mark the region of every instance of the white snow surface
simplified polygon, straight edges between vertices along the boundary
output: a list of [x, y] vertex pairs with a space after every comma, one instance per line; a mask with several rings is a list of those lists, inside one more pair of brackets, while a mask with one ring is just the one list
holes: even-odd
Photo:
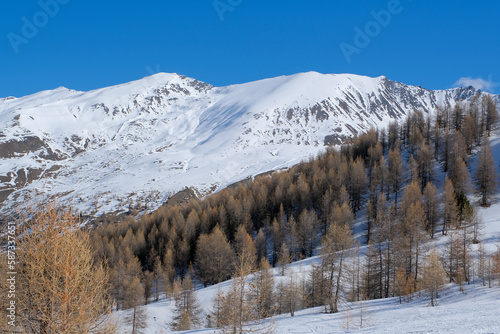
[[[500, 333], [500, 287], [491, 288], [485, 287], [480, 284], [467, 285], [464, 292], [459, 292], [457, 286], [450, 284], [440, 295], [437, 306], [433, 307], [429, 306], [429, 299], [427, 295], [418, 296], [408, 303], [399, 304], [399, 298], [393, 298], [374, 300], [363, 302], [365, 316], [363, 329], [359, 324], [360, 302], [342, 306], [338, 313], [332, 314], [324, 313], [322, 307], [307, 309], [296, 312], [294, 318], [287, 314], [280, 315], [260, 324], [255, 324], [248, 327], [253, 329], [264, 328], [272, 328], [276, 334], [301, 333], [371, 333], [375, 334], [398, 333], [448, 333], [452, 334], [491, 333]], [[147, 307], [148, 323], [147, 334], [172, 333], [168, 324], [171, 320], [171, 314], [174, 302], [163, 300]], [[123, 333], [131, 332], [129, 327], [124, 324], [123, 320], [129, 311], [122, 311], [114, 315], [119, 317], [121, 324], [120, 328]], [[221, 330], [212, 329], [197, 329], [177, 333], [189, 333], [208, 334], [219, 333]], [[348, 331], [346, 327], [347, 308], [352, 321]], [[200, 290], [199, 295], [205, 299], [208, 291]]]
[[[150, 210], [159, 207], [171, 194], [192, 186], [201, 196], [246, 178], [268, 171], [289, 167], [323, 151], [328, 140], [338, 144], [345, 138], [373, 127], [385, 126], [392, 120], [402, 119], [409, 112], [416, 109], [429, 113], [435, 112], [437, 106], [454, 106], [457, 100], [484, 93], [470, 87], [438, 91], [432, 91], [391, 81], [384, 77], [372, 78], [347, 74], [324, 74], [309, 72], [224, 87], [215, 87], [180, 75], [162, 73], [121, 85], [85, 92], [70, 90], [63, 87], [19, 98], [0, 99], [0, 199], [8, 195], [0, 210], [7, 211], [19, 204], [25, 205], [29, 198], [57, 196], [60, 202], [67, 202], [83, 212], [96, 214], [127, 210], [127, 203], [147, 202]], [[39, 138], [44, 144], [10, 152], [6, 144], [21, 143], [30, 138]]]

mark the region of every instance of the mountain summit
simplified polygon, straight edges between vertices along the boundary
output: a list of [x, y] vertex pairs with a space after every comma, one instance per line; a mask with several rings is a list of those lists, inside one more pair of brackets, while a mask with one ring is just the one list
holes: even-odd
[[150, 209], [160, 206], [171, 194], [190, 186], [203, 195], [234, 182], [267, 171], [291, 166], [322, 151], [326, 145], [340, 144], [347, 138], [374, 127], [386, 126], [391, 120], [399, 120], [414, 109], [432, 114], [440, 107], [452, 107], [459, 101], [486, 94], [471, 87], [433, 91], [392, 81], [384, 77], [372, 78], [347, 74], [323, 74], [309, 72], [224, 87], [216, 87], [181, 75], [162, 73], [124, 84], [86, 92], [70, 90], [63, 87], [19, 98], [0, 98], [0, 200], [4, 211], [37, 196], [56, 196], [91, 214], [125, 209], [134, 203], [148, 204]]

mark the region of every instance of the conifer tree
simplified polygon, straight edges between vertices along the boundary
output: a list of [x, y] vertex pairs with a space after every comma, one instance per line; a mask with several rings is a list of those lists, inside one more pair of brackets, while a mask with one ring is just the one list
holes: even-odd
[[219, 227], [217, 225], [210, 235], [201, 235], [198, 241], [196, 253], [196, 265], [198, 269], [197, 273], [200, 279], [206, 284], [214, 284], [219, 283], [230, 276], [234, 267], [234, 251]]
[[430, 300], [431, 306], [435, 306], [438, 295], [439, 290], [441, 290], [445, 283], [446, 275], [441, 261], [437, 252], [432, 250], [429, 255], [427, 260], [424, 265], [423, 269], [422, 286], [430, 294], [431, 302]]
[[308, 305], [311, 307], [325, 305], [326, 301], [326, 295], [327, 285], [325, 267], [321, 261], [319, 264], [312, 264], [311, 270], [309, 274], [308, 287], [308, 295], [309, 301]]
[[146, 310], [144, 306], [135, 305], [125, 319], [126, 323], [132, 328], [132, 334], [146, 334], [145, 330], [147, 329], [147, 315]]
[[481, 201], [480, 199], [481, 206], [485, 207], [489, 205], [489, 202], [494, 194], [496, 193], [498, 175], [496, 170], [492, 153], [490, 145], [489, 138], [485, 136], [482, 143], [482, 151], [479, 156], [476, 164], [475, 177], [475, 182], [476, 190], [477, 194], [481, 196]]
[[434, 234], [439, 217], [439, 202], [437, 193], [437, 189], [433, 183], [429, 182], [426, 187], [424, 191], [423, 198], [423, 202], [426, 216], [428, 225], [427, 228], [430, 234], [431, 238], [434, 238]]
[[279, 252], [277, 264], [281, 267], [281, 276], [284, 276], [287, 265], [289, 264], [291, 260], [291, 256], [287, 246], [284, 242], [282, 244]]
[[[235, 236], [235, 245], [236, 251], [237, 261], [242, 258], [242, 254], [245, 254], [245, 259], [248, 263], [248, 266], [254, 269], [257, 267], [257, 263], [256, 250], [255, 244], [243, 225], [240, 225]], [[236, 265], [239, 266], [238, 262]]]
[[267, 260], [263, 257], [260, 261], [259, 266], [259, 271], [256, 272], [253, 284], [251, 286], [251, 290], [252, 298], [255, 303], [255, 313], [259, 319], [270, 317], [274, 312], [274, 277], [270, 266]]
[[467, 152], [467, 154], [471, 154], [474, 144], [474, 140], [478, 131], [478, 128], [477, 123], [473, 115], [470, 114], [466, 115], [463, 125], [462, 131], [462, 135], [463, 134]]
[[358, 158], [350, 163], [350, 169], [349, 173], [350, 177], [349, 181], [352, 204], [352, 210], [354, 214], [361, 208], [361, 199], [366, 189], [366, 185], [367, 181], [364, 167], [364, 163], [362, 159]]
[[299, 245], [301, 255], [305, 257], [311, 257], [316, 244], [317, 224], [318, 226], [316, 214], [313, 211], [303, 210], [298, 219], [297, 224], [297, 237]]
[[493, 129], [498, 121], [498, 113], [496, 107], [496, 105], [492, 98], [490, 94], [489, 94], [485, 97], [486, 109], [486, 114], [485, 129], [487, 133], [488, 136], [490, 136]]
[[78, 217], [70, 211], [59, 209], [53, 203], [39, 208], [31, 212], [32, 216], [24, 222], [18, 235], [17, 248], [16, 305], [18, 332], [37, 333], [86, 333], [99, 330], [111, 310], [112, 302], [107, 293], [108, 281], [108, 274], [103, 265], [95, 261], [91, 249], [89, 234], [80, 229]]
[[457, 211], [458, 211], [456, 202], [455, 197], [455, 193], [453, 185], [446, 175], [444, 183], [443, 200], [443, 223], [442, 234], [445, 235], [450, 227], [455, 225], [457, 221]]
[[499, 280], [500, 280], [500, 247], [499, 247], [496, 253], [492, 254], [491, 259], [492, 257], [492, 269], [491, 271], [493, 276]]
[[164, 283], [163, 278], [164, 280], [164, 274], [162, 265], [161, 260], [159, 256], [157, 256], [154, 262], [153, 277], [153, 286], [155, 303], [156, 302], [160, 301], [159, 300], [160, 293], [164, 290]]
[[174, 281], [173, 290], [173, 294], [175, 302], [175, 314], [172, 322], [170, 326], [172, 330], [179, 331], [188, 330], [196, 328], [201, 324], [200, 316], [201, 312], [200, 306], [194, 288], [190, 275], [186, 275], [181, 281], [179, 280]]
[[389, 151], [388, 159], [388, 163], [389, 175], [388, 180], [390, 184], [392, 192], [395, 196], [395, 203], [397, 207], [398, 201], [398, 193], [401, 187], [401, 184], [403, 180], [403, 171], [404, 173], [403, 165], [401, 157], [401, 153], [398, 149]]
[[353, 247], [354, 243], [352, 232], [347, 224], [332, 224], [323, 240], [322, 261], [326, 269], [326, 274], [328, 278], [327, 301], [328, 299], [328, 312], [333, 313], [338, 312], [338, 304], [341, 290], [342, 278], [344, 274], [344, 267], [348, 251]]
[[399, 297], [399, 302], [401, 305], [402, 301], [402, 297], [404, 296], [405, 292], [405, 288], [407, 277], [406, 272], [403, 268], [399, 268], [401, 269], [397, 270], [394, 282], [393, 291], [395, 295]]
[[449, 175], [450, 179], [453, 183], [454, 189], [457, 194], [464, 195], [470, 191], [470, 184], [471, 184], [469, 171], [462, 157], [458, 156], [453, 162], [452, 167], [450, 170]]
[[124, 284], [125, 295], [123, 305], [124, 309], [132, 308], [136, 306], [144, 304], [145, 300], [145, 291], [140, 279], [138, 276], [133, 276], [128, 278], [127, 278]]
[[433, 181], [434, 175], [434, 162], [432, 158], [433, 156], [431, 150], [428, 145], [424, 144], [423, 143], [422, 147], [418, 153], [417, 157], [418, 171], [418, 176], [421, 182], [421, 191], [423, 191], [428, 183]]
[[[285, 228], [285, 223], [281, 224], [280, 221], [285, 221], [284, 212], [280, 209], [280, 212], [283, 212], [282, 216], [283, 218], [279, 220], [276, 218], [273, 219], [271, 226], [271, 239], [273, 247], [272, 250], [272, 261], [270, 265], [275, 266], [278, 260], [279, 251], [281, 246], [284, 241], [283, 235]], [[284, 207], [281, 205], [281, 209]]]
[[280, 287], [285, 290], [281, 293], [284, 295], [284, 306], [286, 311], [289, 312], [292, 317], [295, 315], [295, 311], [300, 310], [302, 300], [301, 299], [300, 286], [299, 277], [292, 268], [288, 273], [285, 284]]
[[261, 227], [255, 239], [255, 243], [257, 259], [257, 261], [259, 264], [261, 260], [267, 258], [267, 240], [266, 236], [263, 231]]
[[255, 304], [257, 301], [251, 298], [250, 286], [247, 282], [247, 276], [255, 270], [253, 266], [253, 255], [247, 249], [243, 249], [239, 255], [237, 260], [237, 264], [235, 272], [232, 278], [232, 282], [230, 290], [224, 295], [222, 309], [225, 313], [222, 313], [220, 323], [224, 324], [223, 328], [223, 332], [234, 333], [244, 333], [243, 327], [248, 322], [255, 318]]
[[162, 269], [158, 268], [162, 275], [163, 289], [168, 299], [171, 295], [172, 289], [172, 285], [175, 274], [174, 257], [172, 247], [167, 245], [163, 260]]

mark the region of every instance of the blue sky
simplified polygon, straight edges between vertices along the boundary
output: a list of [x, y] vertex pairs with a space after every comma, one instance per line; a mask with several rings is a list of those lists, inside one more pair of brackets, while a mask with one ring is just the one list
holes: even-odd
[[474, 84], [498, 93], [500, 88], [495, 87], [495, 80], [500, 81], [500, 20], [500, 1], [479, 1], [369, 0], [343, 1], [251, 0], [102, 1], [90, 0], [2, 0], [0, 4], [0, 96], [21, 96], [62, 86], [78, 90], [89, 90], [139, 79], [157, 72], [176, 72], [219, 86], [308, 71], [327, 73], [352, 73], [370, 76], [385, 75], [390, 79], [431, 89], [444, 89], [452, 87], [462, 78], [461, 84]]

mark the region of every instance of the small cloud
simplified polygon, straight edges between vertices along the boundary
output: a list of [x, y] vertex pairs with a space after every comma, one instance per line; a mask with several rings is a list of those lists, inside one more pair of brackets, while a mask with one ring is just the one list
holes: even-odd
[[464, 87], [473, 86], [474, 88], [486, 91], [492, 91], [495, 86], [496, 88], [496, 85], [491, 79], [487, 80], [480, 78], [462, 77], [454, 83], [453, 87]]

